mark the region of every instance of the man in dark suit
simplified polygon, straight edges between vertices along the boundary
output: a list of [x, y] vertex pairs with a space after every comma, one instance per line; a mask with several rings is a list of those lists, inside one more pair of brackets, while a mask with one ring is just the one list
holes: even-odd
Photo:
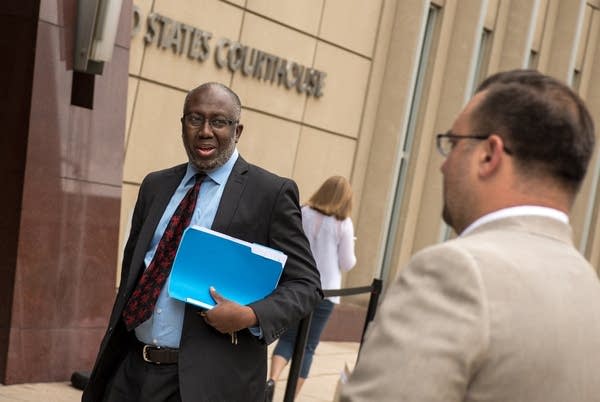
[[[185, 99], [182, 120], [182, 136], [189, 163], [149, 174], [142, 182], [133, 215], [131, 231], [125, 248], [119, 290], [89, 383], [83, 393], [82, 402], [145, 401], [260, 401], [264, 399], [267, 359], [267, 345], [275, 340], [291, 325], [310, 312], [322, 296], [318, 272], [302, 229], [297, 186], [292, 180], [279, 177], [247, 162], [237, 153], [236, 146], [243, 129], [240, 119], [241, 105], [238, 96], [225, 85], [208, 82], [190, 91]], [[177, 230], [190, 224], [202, 225], [225, 234], [281, 250], [288, 256], [279, 284], [271, 296], [246, 306], [224, 299], [215, 289], [210, 291], [218, 305], [207, 312], [169, 297], [166, 282], [156, 278], [169, 275], [173, 252], [178, 242]]]

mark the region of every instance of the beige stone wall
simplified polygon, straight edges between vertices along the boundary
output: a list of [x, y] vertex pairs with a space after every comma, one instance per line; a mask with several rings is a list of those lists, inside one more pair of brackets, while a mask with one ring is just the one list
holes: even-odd
[[[513, 1], [446, 0], [433, 2], [385, 2], [384, 7], [396, 8], [391, 29], [380, 26], [379, 45], [387, 31], [390, 45], [385, 45], [385, 58], [374, 57], [373, 73], [370, 86], [380, 88], [374, 95], [377, 108], [371, 111], [366, 106], [365, 121], [374, 116], [375, 123], [370, 138], [370, 154], [363, 160], [356, 159], [353, 183], [361, 183], [360, 205], [357, 222], [359, 268], [349, 274], [346, 283], [352, 286], [367, 283], [373, 276], [394, 277], [415, 251], [453, 235], [441, 220], [441, 176], [439, 170], [442, 161], [435, 151], [434, 133], [446, 131], [480, 80], [495, 72], [515, 68], [535, 68], [569, 82], [586, 101], [596, 120], [600, 122], [599, 83], [590, 78], [598, 75], [600, 2], [539, 0]], [[571, 216], [576, 244], [597, 269], [600, 262], [598, 211], [599, 162], [596, 156]], [[428, 22], [422, 6], [434, 6], [429, 53], [421, 65], [422, 87], [418, 88], [415, 73], [424, 44], [423, 40]], [[382, 86], [377, 81], [376, 71], [382, 71]], [[401, 162], [405, 178], [398, 182]], [[412, 132], [409, 124], [411, 117], [414, 122]], [[412, 108], [405, 103], [414, 100]], [[363, 179], [357, 175], [364, 171]]]
[[[186, 160], [180, 141], [179, 115], [186, 91], [204, 81], [221, 81], [239, 94], [243, 102], [242, 123], [246, 126], [238, 147], [245, 159], [297, 181], [304, 201], [326, 177], [336, 173], [349, 177], [354, 187], [356, 206], [353, 216], [357, 234], [358, 267], [346, 276], [346, 286], [367, 285], [375, 277], [392, 278], [415, 251], [452, 235], [441, 221], [441, 160], [434, 147], [434, 133], [446, 131], [481, 79], [497, 71], [527, 67], [536, 68], [571, 83], [587, 102], [600, 127], [600, 81], [592, 78], [600, 76], [600, 0], [396, 0], [236, 0], [135, 0], [144, 22], [139, 32], [132, 37], [121, 224], [121, 245], [141, 179], [148, 173]], [[327, 73], [322, 97], [317, 98], [215, 66], [214, 47], [222, 37]], [[212, 34], [210, 57], [200, 63], [153, 44], [144, 45], [145, 17], [153, 12]], [[572, 217], [576, 243], [597, 268], [600, 263], [599, 176], [599, 161], [595, 156]], [[364, 303], [364, 296], [349, 301]]]
[[[204, 82], [217, 81], [228, 85], [240, 96], [243, 106], [241, 121], [245, 127], [237, 149], [247, 160], [281, 175], [296, 179], [303, 201], [330, 175], [339, 174], [351, 178], [357, 149], [382, 7], [382, 0], [277, 0], [220, 1], [216, 0], [135, 0], [141, 16], [141, 26], [132, 39], [129, 83], [121, 223], [121, 249], [125, 240], [132, 211], [141, 181], [147, 173], [186, 161], [180, 139], [180, 119], [183, 100], [188, 90]], [[218, 67], [214, 58], [215, 48], [222, 37], [326, 73], [322, 96], [314, 97], [280, 85]], [[168, 48], [158, 47], [156, 38], [150, 45], [144, 42], [148, 17], [151, 12], [212, 34], [208, 59], [201, 61], [193, 60]]]

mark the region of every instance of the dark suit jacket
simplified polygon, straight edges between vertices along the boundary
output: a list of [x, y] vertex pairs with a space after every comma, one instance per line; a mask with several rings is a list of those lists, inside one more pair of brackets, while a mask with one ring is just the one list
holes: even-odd
[[[193, 305], [186, 305], [180, 345], [179, 362], [180, 389], [183, 402], [210, 401], [263, 401], [267, 366], [267, 345], [275, 340], [291, 325], [309, 313], [322, 296], [319, 275], [302, 228], [297, 186], [292, 180], [279, 177], [247, 162], [239, 157], [226, 184], [213, 224], [212, 229], [250, 242], [254, 242], [278, 249], [287, 254], [288, 258], [277, 289], [268, 297], [251, 305], [263, 330], [263, 339], [259, 340], [247, 330], [238, 332], [238, 344], [233, 346], [229, 335], [222, 334], [206, 324]], [[186, 163], [169, 169], [149, 174], [142, 182], [133, 215], [131, 231], [124, 252], [119, 290], [89, 383], [81, 400], [85, 402], [101, 402], [106, 387], [129, 348], [134, 333], [125, 330], [121, 317], [122, 311], [144, 267], [144, 257], [153, 234], [166, 206], [185, 173]]]

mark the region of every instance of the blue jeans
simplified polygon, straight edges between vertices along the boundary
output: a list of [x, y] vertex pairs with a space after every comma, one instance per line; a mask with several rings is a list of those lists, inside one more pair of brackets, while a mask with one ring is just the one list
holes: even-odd
[[[308, 337], [303, 360], [299, 376], [301, 378], [307, 378], [312, 362], [314, 353], [318, 345], [322, 333], [334, 307], [334, 303], [328, 300], [322, 300], [314, 309], [308, 334]], [[289, 361], [293, 353], [297, 332], [297, 326], [285, 332], [280, 338], [272, 354], [280, 356]]]

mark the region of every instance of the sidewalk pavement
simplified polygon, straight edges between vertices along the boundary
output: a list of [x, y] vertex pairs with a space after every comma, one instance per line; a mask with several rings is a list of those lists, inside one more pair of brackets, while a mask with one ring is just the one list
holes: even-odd
[[[340, 373], [346, 363], [351, 370], [355, 362], [359, 344], [355, 342], [320, 342], [314, 357], [310, 374], [296, 400], [298, 402], [332, 402]], [[0, 384], [0, 402], [80, 402], [82, 392], [74, 388], [67, 382], [20, 384], [7, 386]], [[274, 402], [282, 402], [285, 391], [288, 369], [286, 369], [276, 384]], [[272, 344], [269, 348], [269, 357], [274, 346]]]

